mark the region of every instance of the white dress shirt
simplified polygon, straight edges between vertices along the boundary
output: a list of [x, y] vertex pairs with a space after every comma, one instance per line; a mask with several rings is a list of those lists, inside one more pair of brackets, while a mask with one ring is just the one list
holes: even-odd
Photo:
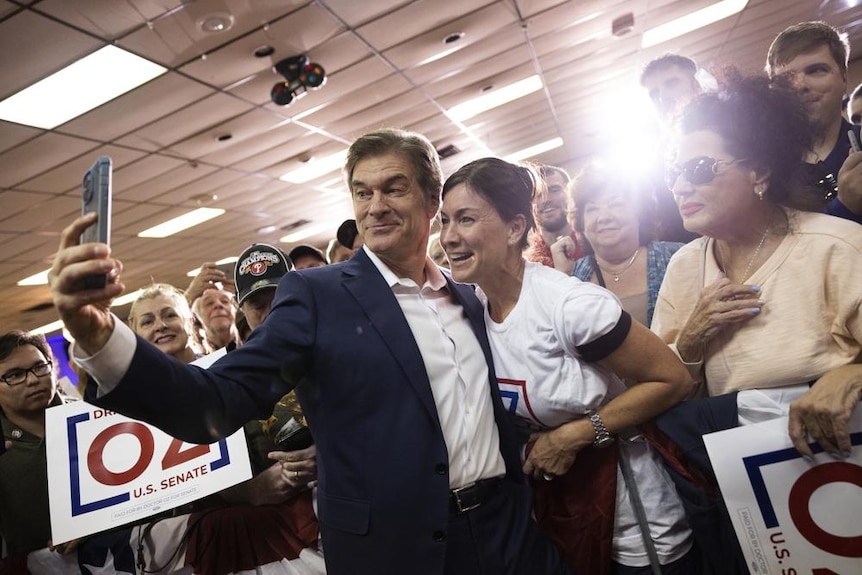
[[392, 289], [409, 325], [421, 354], [430, 384], [449, 457], [450, 488], [466, 486], [478, 480], [505, 475], [505, 464], [500, 451], [499, 440], [489, 388], [489, 372], [483, 351], [461, 306], [452, 298], [443, 274], [430, 259], [426, 259], [425, 269], [426, 281], [420, 288], [412, 279], [399, 278], [372, 252], [364, 245], [366, 253]]

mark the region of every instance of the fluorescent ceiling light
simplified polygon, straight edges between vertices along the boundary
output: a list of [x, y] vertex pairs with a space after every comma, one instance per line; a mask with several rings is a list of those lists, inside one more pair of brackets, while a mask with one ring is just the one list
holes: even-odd
[[336, 153], [321, 158], [316, 160], [311, 160], [301, 167], [283, 174], [280, 178], [283, 181], [296, 184], [302, 184], [340, 168], [343, 164], [347, 154], [347, 148]]
[[723, 0], [709, 6], [645, 31], [642, 37], [642, 47], [647, 48], [660, 44], [716, 22], [740, 12], [746, 7], [748, 0]]
[[419, 62], [416, 66], [419, 67], [433, 62], [441, 59], [451, 54], [460, 50], [467, 45], [463, 44], [456, 46], [444, 50], [429, 57]]
[[48, 281], [48, 274], [50, 269], [42, 271], [18, 281], [17, 284], [19, 286], [26, 286], [47, 285]]
[[139, 296], [143, 293], [144, 289], [142, 288], [121, 296], [115, 299], [111, 303], [111, 307], [120, 307], [131, 303], [138, 299]]
[[225, 213], [225, 209], [209, 208], [199, 208], [190, 212], [138, 233], [138, 237], [159, 238], [167, 237], [219, 216]]
[[564, 142], [560, 137], [552, 139], [518, 151], [504, 157], [503, 159], [510, 162], [514, 162], [533, 157], [539, 154], [562, 146]]
[[328, 231], [334, 235], [334, 232], [343, 220], [339, 220], [338, 222], [324, 222], [314, 225], [306, 225], [301, 229], [280, 238], [279, 241], [283, 243], [294, 243], [317, 234]]
[[38, 327], [29, 331], [29, 333], [34, 334], [45, 334], [60, 330], [65, 326], [61, 319], [39, 327]]
[[463, 121], [471, 118], [483, 112], [502, 105], [537, 91], [543, 87], [542, 82], [538, 75], [534, 75], [527, 78], [454, 106], [447, 111], [448, 115], [458, 121]]
[[0, 119], [44, 129], [52, 129], [137, 87], [166, 72], [166, 68], [114, 46], [109, 45], [79, 60], [57, 72], [0, 102]]
[[[237, 262], [239, 258], [236, 256], [228, 256], [230, 257], [223, 258], [215, 262], [216, 265], [220, 265]], [[189, 277], [195, 277], [200, 273], [201, 269], [200, 267], [189, 271], [186, 275]]]

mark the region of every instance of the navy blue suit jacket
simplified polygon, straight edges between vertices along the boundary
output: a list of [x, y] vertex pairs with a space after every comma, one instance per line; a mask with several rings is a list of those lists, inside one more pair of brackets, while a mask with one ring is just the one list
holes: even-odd
[[[140, 339], [131, 367], [116, 389], [97, 400], [100, 405], [149, 422], [186, 441], [208, 443], [239, 428], [247, 419], [268, 417], [278, 399], [295, 386], [318, 447], [318, 511], [329, 575], [368, 573], [442, 574], [446, 541], [436, 541], [433, 533], [446, 530], [449, 517], [448, 455], [424, 363], [412, 333], [392, 291], [363, 250], [343, 264], [286, 274], [279, 284], [270, 315], [244, 346], [221, 359], [206, 371], [179, 363]], [[461, 304], [489, 364], [488, 390], [491, 394], [508, 478], [527, 489], [521, 470], [517, 435], [504, 409], [494, 376], [481, 305], [470, 288], [447, 279], [453, 297]]]

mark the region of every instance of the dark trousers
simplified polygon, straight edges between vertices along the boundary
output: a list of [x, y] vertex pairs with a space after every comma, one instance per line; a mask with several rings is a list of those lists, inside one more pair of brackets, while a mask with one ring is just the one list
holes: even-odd
[[737, 396], [736, 392], [723, 395], [684, 402], [670, 409], [656, 419], [657, 427], [681, 448], [688, 465], [698, 469], [715, 487], [707, 491], [687, 480], [671, 467], [666, 468], [683, 503], [690, 526], [703, 558], [704, 573], [715, 575], [748, 575], [748, 570], [732, 524], [720, 493], [702, 436], [707, 433], [734, 428], [738, 426]]
[[531, 516], [532, 502], [526, 485], [520, 485], [504, 479], [496, 491], [478, 508], [462, 514], [451, 512], [446, 537], [445, 575], [570, 575], [571, 573], [561, 560], [555, 548], [539, 531]]

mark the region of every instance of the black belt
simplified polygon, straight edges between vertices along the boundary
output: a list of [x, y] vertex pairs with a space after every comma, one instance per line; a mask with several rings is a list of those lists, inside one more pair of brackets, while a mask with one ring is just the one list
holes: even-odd
[[471, 485], [452, 490], [450, 492], [450, 511], [456, 514], [462, 514], [479, 507], [496, 491], [502, 480], [500, 477], [488, 479], [480, 480]]

